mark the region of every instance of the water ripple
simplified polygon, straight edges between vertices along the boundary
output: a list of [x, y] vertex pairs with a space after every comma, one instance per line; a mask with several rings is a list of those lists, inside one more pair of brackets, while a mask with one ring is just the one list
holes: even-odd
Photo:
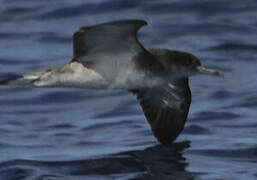
[[184, 134], [201, 135], [202, 134], [209, 134], [211, 133], [208, 129], [198, 125], [191, 125], [186, 127], [185, 128], [183, 131]]
[[220, 157], [223, 158], [236, 160], [241, 161], [249, 161], [257, 163], [257, 147], [251, 147], [249, 148], [240, 149], [234, 150], [235, 149], [229, 150], [224, 150], [226, 149], [218, 150], [214, 149], [204, 150], [191, 150], [190, 153], [193, 153], [208, 156]]
[[71, 17], [82, 15], [87, 15], [94, 14], [97, 12], [105, 13], [113, 11], [122, 11], [128, 9], [132, 9], [137, 7], [142, 3], [139, 1], [132, 0], [128, 1], [123, 1], [121, 2], [117, 0], [113, 0], [112, 3], [107, 2], [99, 3], [100, 4], [92, 3], [88, 3], [77, 5], [70, 6], [65, 6], [54, 10], [43, 14], [38, 17], [38, 18], [42, 20], [55, 19]]
[[227, 120], [232, 119], [239, 118], [242, 116], [240, 115], [235, 113], [225, 112], [215, 112], [211, 111], [207, 112], [206, 111], [202, 112], [196, 113], [194, 117], [190, 119], [193, 119], [193, 121], [204, 121], [208, 120], [206, 121], [217, 120], [221, 120], [225, 119]]
[[241, 51], [248, 51], [257, 52], [257, 45], [244, 44], [240, 43], [241, 44], [237, 43], [223, 43], [225, 44], [221, 44], [207, 49], [205, 50], [214, 51], [238, 51], [236, 52]]
[[[58, 177], [63, 178], [63, 176], [68, 177], [75, 177], [80, 180], [85, 179], [85, 177], [94, 177], [94, 174], [112, 177], [123, 174], [125, 177], [134, 173], [138, 173], [133, 179], [143, 179], [156, 178], [161, 179], [174, 178], [178, 179], [185, 178], [189, 179], [198, 175], [191, 173], [185, 169], [187, 166], [180, 152], [181, 151], [189, 147], [189, 142], [183, 142], [181, 143], [177, 143], [171, 146], [162, 146], [158, 145], [141, 151], [132, 151], [115, 154], [103, 158], [72, 161], [49, 162], [30, 160], [16, 160], [0, 163], [0, 178], [6, 178], [23, 180], [28, 177], [35, 179], [46, 177]], [[8, 173], [12, 173], [12, 176], [8, 176]]]

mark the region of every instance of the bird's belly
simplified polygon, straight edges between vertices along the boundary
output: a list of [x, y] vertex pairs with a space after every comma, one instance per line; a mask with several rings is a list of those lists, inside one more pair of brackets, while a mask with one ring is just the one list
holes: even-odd
[[41, 72], [40, 75], [34, 83], [33, 85], [35, 86], [42, 87], [73, 87], [77, 88], [96, 89], [108, 89], [109, 85], [108, 81], [100, 74], [93, 70], [87, 68], [80, 64], [80, 63], [75, 62], [66, 65], [62, 67], [50, 70], [51, 71]]
[[163, 83], [163, 79], [159, 77], [153, 76], [141, 71], [135, 71], [132, 67], [125, 70], [118, 70], [111, 72], [103, 74], [96, 71], [92, 69], [88, 69], [81, 64], [76, 62], [74, 62], [61, 67], [49, 71], [41, 72], [31, 76], [37, 76], [35, 81], [33, 83], [34, 86], [43, 87], [69, 87], [89, 89], [132, 89], [145, 88], [150, 87], [157, 86]]

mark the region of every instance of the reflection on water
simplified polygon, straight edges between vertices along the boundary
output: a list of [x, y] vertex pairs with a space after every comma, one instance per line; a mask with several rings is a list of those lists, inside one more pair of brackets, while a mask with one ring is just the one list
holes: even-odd
[[134, 179], [168, 179], [172, 178], [181, 179], [194, 179], [195, 174], [186, 171], [185, 169], [188, 165], [181, 153], [184, 149], [189, 147], [189, 142], [175, 143], [170, 146], [157, 145], [153, 147], [147, 148], [144, 150], [124, 152], [96, 159], [50, 162], [44, 161], [16, 160], [0, 163], [0, 178], [5, 180], [14, 179], [24, 179], [28, 178], [39, 179], [52, 179], [50, 178], [59, 179], [83, 179], [87, 178], [94, 179], [98, 179], [102, 176], [112, 178], [120, 177]]
[[[4, 0], [0, 2], [0, 79], [6, 77], [14, 77], [21, 74], [62, 65], [72, 60], [72, 35], [79, 27], [113, 20], [133, 18], [147, 20], [149, 24], [140, 30], [139, 39], [147, 46], [168, 48], [192, 52], [199, 57], [204, 65], [224, 70], [226, 78], [220, 79], [202, 76], [192, 77], [190, 83], [193, 99], [187, 124], [177, 143], [169, 147], [159, 145], [154, 137], [135, 97], [124, 91], [97, 91], [55, 88], [0, 87], [0, 179], [8, 180], [99, 179], [257, 179], [256, 166], [256, 142], [257, 126], [256, 117], [257, 95], [256, 91], [257, 55], [257, 2], [250, 0], [241, 1], [237, 0], [232, 1], [216, 0], [175, 1], [161, 0], [157, 1], [115, 0], [90, 0], [86, 2], [81, 0], [68, 1]], [[191, 140], [190, 146], [184, 140]]]

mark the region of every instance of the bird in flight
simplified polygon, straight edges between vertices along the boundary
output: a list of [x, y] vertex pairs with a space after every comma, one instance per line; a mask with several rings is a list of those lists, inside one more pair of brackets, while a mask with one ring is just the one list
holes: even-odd
[[71, 87], [89, 89], [124, 89], [133, 93], [137, 98], [156, 138], [163, 144], [171, 144], [183, 130], [188, 114], [191, 101], [191, 93], [188, 82], [188, 77], [193, 75], [204, 74], [218, 76], [224, 76], [223, 72], [218, 70], [207, 68], [202, 66], [198, 58], [190, 53], [180, 51], [156, 48], [145, 48], [139, 41], [137, 37], [138, 30], [147, 23], [142, 20], [122, 20], [85, 27], [81, 27], [73, 36], [73, 57], [70, 63], [63, 66], [38, 72], [32, 73], [15, 78], [9, 78], [0, 80], [0, 85], [27, 85], [37, 87]]

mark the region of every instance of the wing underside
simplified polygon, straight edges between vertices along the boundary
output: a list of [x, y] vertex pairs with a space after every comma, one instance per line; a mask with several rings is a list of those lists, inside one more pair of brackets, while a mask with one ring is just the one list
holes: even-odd
[[156, 138], [163, 144], [168, 144], [173, 142], [181, 132], [183, 130], [188, 114], [191, 101], [191, 92], [188, 83], [188, 78], [175, 82], [166, 84], [161, 87], [154, 88], [141, 90], [131, 90], [137, 97], [148, 121]]

